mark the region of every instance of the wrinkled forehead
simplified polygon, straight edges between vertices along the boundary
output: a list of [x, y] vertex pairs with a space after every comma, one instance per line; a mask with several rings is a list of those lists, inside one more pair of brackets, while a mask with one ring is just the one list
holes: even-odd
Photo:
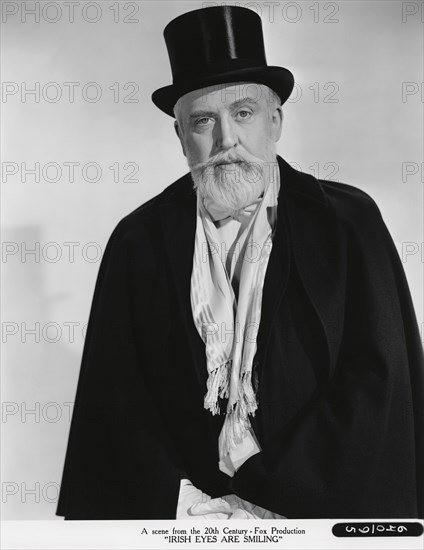
[[211, 107], [217, 108], [228, 107], [235, 103], [242, 103], [244, 99], [247, 102], [254, 102], [259, 104], [266, 105], [273, 99], [273, 91], [265, 85], [252, 82], [237, 82], [233, 83], [216, 85], [196, 90], [183, 95], [178, 101], [179, 107], [184, 111], [191, 110], [192, 108]]

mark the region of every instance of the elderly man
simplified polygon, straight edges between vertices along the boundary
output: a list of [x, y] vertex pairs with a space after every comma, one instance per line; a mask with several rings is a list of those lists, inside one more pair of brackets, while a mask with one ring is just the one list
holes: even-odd
[[108, 242], [96, 285], [82, 361], [58, 509], [66, 519], [255, 518], [388, 518], [423, 517], [423, 368], [422, 349], [410, 295], [398, 255], [374, 201], [363, 192], [345, 184], [321, 181], [293, 169], [275, 153], [282, 128], [282, 105], [290, 95], [294, 80], [288, 69], [266, 65], [260, 17], [246, 8], [217, 7], [191, 11], [171, 21], [164, 31], [173, 73], [173, 84], [156, 91], [151, 98], [162, 111], [176, 118], [175, 128], [191, 171], [121, 221]]

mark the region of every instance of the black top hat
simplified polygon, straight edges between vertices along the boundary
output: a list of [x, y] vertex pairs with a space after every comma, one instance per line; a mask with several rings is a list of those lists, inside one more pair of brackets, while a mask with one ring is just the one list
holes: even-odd
[[172, 20], [163, 30], [173, 75], [173, 84], [156, 90], [152, 95], [152, 100], [157, 107], [170, 116], [174, 116], [173, 109], [176, 102], [183, 95], [189, 92], [217, 84], [246, 81], [264, 84], [276, 92], [283, 103], [289, 98], [294, 85], [293, 74], [285, 68], [267, 65], [264, 46], [261, 18], [253, 11], [247, 8], [228, 6], [219, 6], [190, 11]]

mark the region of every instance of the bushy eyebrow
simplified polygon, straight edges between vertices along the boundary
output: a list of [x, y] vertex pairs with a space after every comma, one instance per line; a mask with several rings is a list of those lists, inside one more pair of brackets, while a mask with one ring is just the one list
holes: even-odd
[[189, 115], [189, 119], [191, 120], [197, 118], [210, 117], [216, 115], [216, 112], [212, 111], [198, 110], [199, 111], [195, 111]]
[[[248, 97], [246, 98], [242, 98], [233, 102], [229, 106], [232, 111], [238, 108], [247, 104], [253, 107], [257, 105], [258, 101]], [[190, 114], [189, 117], [190, 121], [197, 118], [210, 117], [215, 116], [217, 112], [213, 111], [201, 110], [197, 110]]]
[[230, 104], [230, 108], [234, 109], [247, 104], [251, 105], [252, 107], [257, 105], [258, 103], [258, 101], [254, 99], [247, 97], [246, 98], [242, 98]]

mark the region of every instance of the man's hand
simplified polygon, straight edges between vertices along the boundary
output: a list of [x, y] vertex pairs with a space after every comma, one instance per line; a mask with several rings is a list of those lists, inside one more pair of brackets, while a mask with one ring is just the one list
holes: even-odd
[[236, 495], [232, 494], [221, 497], [225, 501], [231, 506], [232, 514], [230, 519], [284, 519], [285, 517], [254, 504], [242, 499]]
[[211, 497], [197, 488], [188, 479], [181, 479], [180, 492], [178, 503], [176, 519], [185, 519], [189, 518], [206, 519], [281, 519], [285, 517], [272, 512], [242, 499], [234, 494], [212, 499]]
[[232, 509], [230, 504], [221, 498], [212, 498], [198, 489], [187, 479], [181, 479], [180, 491], [177, 509], [176, 519], [185, 519], [194, 517], [200, 519], [228, 519], [232, 513]]

